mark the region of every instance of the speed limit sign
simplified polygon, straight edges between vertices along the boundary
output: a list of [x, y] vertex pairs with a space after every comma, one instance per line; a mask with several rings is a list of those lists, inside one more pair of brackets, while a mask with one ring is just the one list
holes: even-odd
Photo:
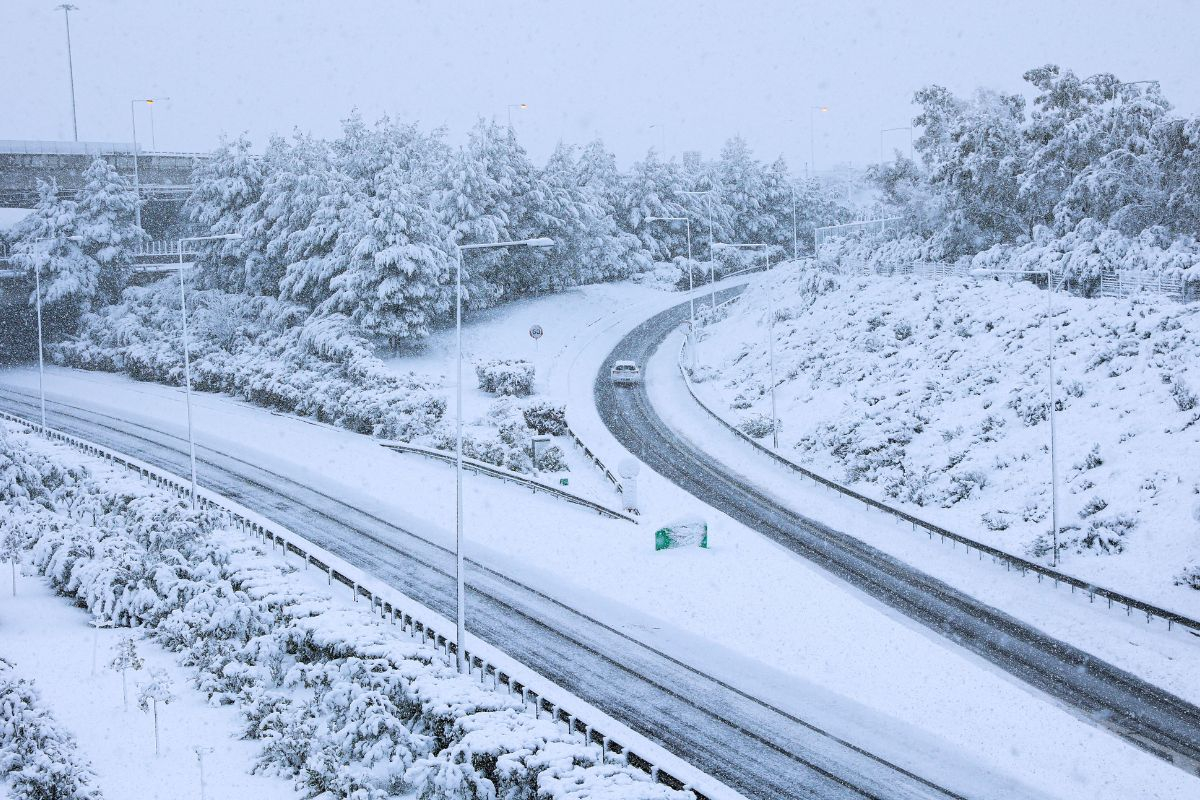
[[544, 332], [543, 328], [539, 325], [535, 324], [530, 327], [529, 331], [529, 335], [535, 340], [539, 339], [543, 336]]

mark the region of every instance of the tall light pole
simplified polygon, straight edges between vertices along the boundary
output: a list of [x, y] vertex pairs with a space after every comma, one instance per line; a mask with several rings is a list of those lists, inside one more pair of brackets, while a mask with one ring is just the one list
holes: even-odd
[[158, 102], [170, 100], [169, 96], [161, 98], [157, 98], [145, 101], [148, 103], [150, 112], [150, 123], [152, 143], [151, 152], [157, 152], [156, 142], [154, 114], [155, 102]]
[[666, 156], [665, 151], [665, 138], [666, 130], [665, 126], [659, 123], [653, 123], [648, 126], [648, 130], [659, 129], [661, 140], [661, 146], [660, 157], [665, 160]]
[[793, 260], [798, 261], [798, 238], [797, 215], [797, 208], [795, 186], [793, 182], [789, 181], [789, 187], [791, 191], [791, 195], [793, 216]]
[[815, 112], [826, 113], [829, 111], [829, 106], [810, 106], [810, 162], [812, 174], [815, 176], [816, 172], [815, 163]]
[[1048, 379], [1047, 388], [1049, 404], [1052, 512], [1052, 565], [1058, 567], [1058, 540], [1059, 536], [1057, 463], [1056, 446], [1056, 417], [1054, 379], [1054, 356], [1053, 295], [1062, 279], [1057, 285], [1050, 270], [1028, 269], [1023, 268], [1019, 271], [978, 269], [971, 270], [970, 274], [977, 276], [1021, 276], [1026, 274], [1043, 275], [1047, 280], [1047, 310], [1046, 314], [1048, 343]]
[[[44, 429], [47, 423], [46, 410], [46, 401], [44, 387], [44, 347], [41, 294], [40, 283], [40, 263], [33, 258], [31, 251], [34, 244], [51, 240], [56, 237], [41, 237], [28, 241], [26, 248], [26, 255], [34, 265], [35, 281], [35, 297], [38, 345], [40, 416], [41, 424]], [[69, 236], [65, 239], [78, 242], [82, 239], [78, 236]]]
[[514, 107], [520, 110], [528, 110], [528, 104], [523, 102], [516, 104], [510, 104], [506, 107], [508, 118], [508, 128], [512, 129], [512, 117], [511, 112]]
[[644, 218], [643, 222], [674, 222], [681, 221], [685, 222], [688, 252], [689, 301], [692, 344], [691, 350], [693, 367], [697, 361], [696, 345], [697, 337], [695, 311], [692, 248], [692, 244], [690, 228], [690, 218], [674, 216], [652, 216]]
[[73, 138], [76, 143], [79, 139], [78, 134], [75, 90], [73, 72], [73, 58], [70, 29], [69, 16], [70, 11], [78, 10], [77, 6], [67, 3], [56, 6], [56, 10], [62, 10], [64, 14], [68, 55], [69, 78], [70, 84], [72, 116], [73, 124]]
[[141, 230], [141, 200], [136, 122], [136, 104], [144, 103], [152, 107], [155, 101], [154, 97], [139, 100], [135, 99], [130, 101], [131, 111], [131, 121], [133, 141], [134, 183], [136, 197], [135, 210], [135, 216], [136, 226]]
[[185, 367], [185, 391], [190, 459], [191, 503], [193, 510], [196, 506], [197, 484], [196, 452], [193, 425], [190, 372], [190, 353], [187, 329], [187, 320], [184, 272], [184, 242], [191, 242], [241, 239], [243, 235], [236, 233], [198, 237], [188, 237], [178, 240], [179, 256], [179, 264], [178, 268], [181, 303], [182, 336]]
[[513, 247], [545, 248], [554, 246], [554, 239], [541, 237], [531, 239], [507, 242], [455, 245], [457, 258], [456, 283], [456, 394], [456, 544], [455, 548], [456, 558], [457, 615], [456, 628], [456, 665], [458, 672], [463, 673], [470, 667], [463, 662], [466, 640], [465, 615], [465, 590], [464, 557], [462, 444], [463, 440], [462, 385], [462, 270], [463, 251]]
[[892, 132], [905, 131], [909, 131], [909, 139], [910, 151], [909, 158], [912, 159], [913, 155], [913, 149], [912, 130], [911, 126], [892, 127], [880, 130], [880, 165], [882, 166], [884, 162], [884, 134]]
[[[771, 406], [773, 449], [777, 451], [779, 446], [778, 437], [778, 423], [774, 350], [775, 346], [774, 337], [774, 317], [772, 291], [767, 290], [768, 320], [768, 337], [769, 377], [771, 389]], [[765, 259], [766, 272], [770, 271], [769, 245], [758, 243], [716, 243], [713, 247], [730, 248], [761, 248]]]
[[715, 259], [713, 253], [714, 238], [713, 233], [713, 218], [711, 200], [711, 195], [714, 189], [699, 191], [683, 191], [682, 194], [692, 196], [705, 196], [708, 222], [710, 253], [710, 290], [711, 296], [710, 300], [712, 308], [715, 309], [716, 305], [715, 294]]

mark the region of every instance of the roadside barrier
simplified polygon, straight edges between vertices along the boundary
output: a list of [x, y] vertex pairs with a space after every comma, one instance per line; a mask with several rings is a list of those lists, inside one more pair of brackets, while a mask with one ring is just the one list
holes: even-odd
[[[336, 581], [350, 589], [354, 602], [369, 601], [371, 612], [400, 626], [401, 630], [443, 651], [448, 660], [455, 658], [458, 648], [452, 637], [437, 631], [431, 625], [403, 609], [417, 604], [397, 590], [389, 590], [386, 596], [360, 584], [353, 576], [347, 575], [304, 547], [317, 549], [298, 535], [284, 528], [258, 522], [241, 513], [230, 500], [203, 488], [197, 495], [197, 507], [206, 510], [215, 509], [225, 513], [231, 527], [270, 546], [272, 553], [278, 551], [285, 560], [292, 554], [308, 569], [316, 569], [326, 574], [329, 585]], [[565, 724], [568, 733], [583, 735], [587, 743], [599, 746], [602, 760], [609, 755], [625, 758], [626, 763], [647, 773], [657, 782], [674, 789], [692, 791], [698, 800], [714, 800], [590, 724], [584, 718], [549, 700], [484, 658], [464, 650], [463, 655], [471, 675], [478, 673], [481, 685], [489, 683], [496, 692], [503, 687], [508, 693], [518, 695], [527, 707], [532, 707], [535, 717], [546, 715], [557, 724]], [[52, 440], [65, 443], [90, 456], [104, 459], [137, 474], [148, 483], [185, 499], [190, 498], [190, 483], [168, 472], [110, 449], [0, 410], [0, 418], [37, 432]]]
[[[619, 519], [638, 524], [638, 520], [633, 517], [559, 488], [524, 476], [514, 471], [472, 458], [463, 456], [463, 469], [503, 480], [504, 481], [529, 488], [534, 492], [542, 492], [593, 510], [602, 515], [615, 519]], [[377, 440], [380, 445], [393, 451], [420, 455], [449, 464], [456, 464], [456, 455], [445, 451], [393, 441]], [[572, 431], [572, 439], [578, 445], [583, 447], [584, 451], [606, 474], [609, 480], [615, 482], [615, 478]], [[622, 491], [619, 483], [616, 483], [617, 491]]]

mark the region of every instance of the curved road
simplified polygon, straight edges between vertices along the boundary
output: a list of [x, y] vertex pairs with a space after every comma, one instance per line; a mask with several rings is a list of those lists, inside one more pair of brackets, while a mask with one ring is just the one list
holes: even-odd
[[646, 366], [653, 352], [688, 317], [687, 303], [659, 314], [634, 329], [613, 349], [595, 380], [594, 395], [602, 419], [619, 441], [649, 466], [690, 493], [957, 644], [986, 659], [1073, 709], [1077, 713], [1189, 772], [1200, 776], [1200, 708], [997, 610], [848, 535], [800, 515], [730, 472], [707, 454], [670, 430], [652, 407], [645, 387], [613, 388], [607, 374], [615, 360], [632, 360]]
[[[469, 560], [468, 586], [471, 632], [748, 797], [769, 800], [864, 798], [958, 798], [963, 796], [879, 758], [757, 698], [713, 678], [506, 575]], [[454, 613], [453, 552], [319, 490], [200, 442], [197, 453], [204, 485], [284, 525], [451, 619]], [[81, 399], [70, 404], [48, 401], [51, 426], [117, 450], [182, 476], [188, 472], [186, 440], [167, 432], [143, 427], [92, 409]], [[37, 413], [36, 395], [10, 387], [0, 387], [0, 408], [35, 420]]]

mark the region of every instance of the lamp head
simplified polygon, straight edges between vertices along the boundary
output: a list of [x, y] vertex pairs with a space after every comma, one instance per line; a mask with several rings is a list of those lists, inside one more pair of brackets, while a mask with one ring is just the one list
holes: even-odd
[[527, 247], [536, 248], [547, 248], [555, 246], [555, 242], [552, 238], [546, 237], [537, 237], [529, 240], [525, 243]]

